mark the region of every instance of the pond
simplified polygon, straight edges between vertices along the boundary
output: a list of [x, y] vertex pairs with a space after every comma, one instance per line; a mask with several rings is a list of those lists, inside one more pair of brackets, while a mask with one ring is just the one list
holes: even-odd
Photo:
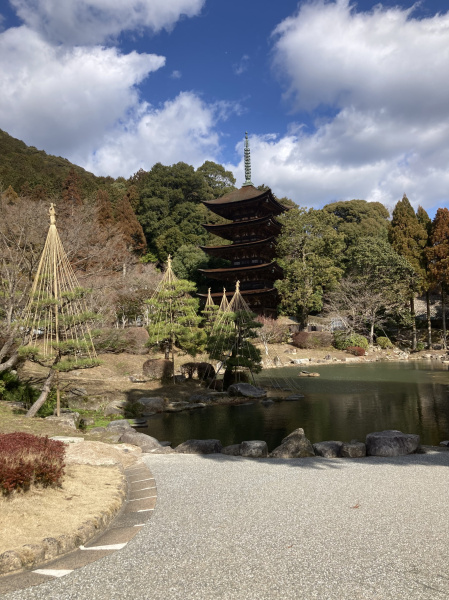
[[448, 365], [431, 360], [414, 362], [315, 365], [312, 370], [320, 373], [320, 378], [299, 378], [298, 373], [304, 367], [293, 367], [262, 371], [263, 379], [288, 377], [295, 382], [304, 397], [295, 401], [286, 401], [265, 405], [257, 401], [248, 404], [235, 406], [209, 406], [203, 409], [178, 413], [163, 413], [149, 418], [148, 428], [138, 430], [162, 440], [170, 440], [174, 446], [188, 439], [216, 438], [221, 440], [223, 446], [251, 439], [266, 440], [270, 451], [281, 443], [281, 439], [300, 426], [312, 443], [327, 440], [349, 441], [354, 438], [363, 441], [367, 433], [387, 429], [398, 429], [404, 432], [420, 434], [422, 444], [438, 445], [441, 440], [449, 439], [449, 378]]

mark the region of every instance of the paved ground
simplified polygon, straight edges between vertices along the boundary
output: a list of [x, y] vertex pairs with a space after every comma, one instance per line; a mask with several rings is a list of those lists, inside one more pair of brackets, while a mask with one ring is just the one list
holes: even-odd
[[7, 594], [3, 598], [13, 600], [43, 599], [66, 600], [78, 599], [231, 600], [299, 599], [304, 600], [403, 600], [440, 600], [449, 596], [449, 452], [434, 453], [391, 459], [368, 458], [359, 460], [317, 458], [298, 460], [254, 460], [222, 456], [152, 455], [145, 459], [156, 479], [158, 498], [153, 516], [123, 549], [69, 574], [36, 587]]

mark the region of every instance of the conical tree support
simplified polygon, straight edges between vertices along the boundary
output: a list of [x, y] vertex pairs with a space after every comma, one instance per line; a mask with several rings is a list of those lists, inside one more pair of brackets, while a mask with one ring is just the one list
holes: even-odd
[[[181, 340], [183, 349], [189, 353], [195, 353], [195, 346], [199, 339], [198, 323], [201, 319], [196, 313], [195, 307], [197, 300], [191, 297], [190, 293], [194, 291], [195, 287], [191, 282], [180, 280], [176, 277], [172, 269], [172, 260], [169, 254], [165, 272], [151, 299], [147, 302], [149, 306], [149, 322], [148, 329], [150, 336], [150, 344], [154, 346], [164, 346], [165, 358], [169, 359], [171, 354], [173, 380], [175, 381], [175, 355], [174, 350], [175, 342]], [[200, 332], [203, 336], [205, 332]]]
[[[29, 354], [32, 350], [39, 363], [50, 367], [46, 382], [40, 397], [28, 412], [26, 416], [34, 416], [47, 397], [63, 353], [71, 356], [70, 369], [86, 365], [86, 357], [91, 366], [95, 365], [97, 357], [87, 320], [88, 314], [80, 286], [62, 245], [56, 226], [56, 216], [54, 207], [52, 203], [49, 210], [50, 226], [31, 291], [29, 301], [24, 313], [23, 326], [28, 333], [26, 344]], [[57, 414], [60, 415], [60, 402], [59, 377], [56, 377], [57, 385]], [[65, 344], [65, 350], [61, 352], [61, 344]]]

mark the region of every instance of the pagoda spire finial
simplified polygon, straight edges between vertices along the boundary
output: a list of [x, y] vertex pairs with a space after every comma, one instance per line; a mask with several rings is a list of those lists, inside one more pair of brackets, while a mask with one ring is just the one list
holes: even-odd
[[245, 132], [245, 138], [244, 155], [245, 177], [245, 181], [243, 185], [244, 186], [254, 185], [251, 180], [251, 163], [249, 143], [248, 136], [248, 132]]

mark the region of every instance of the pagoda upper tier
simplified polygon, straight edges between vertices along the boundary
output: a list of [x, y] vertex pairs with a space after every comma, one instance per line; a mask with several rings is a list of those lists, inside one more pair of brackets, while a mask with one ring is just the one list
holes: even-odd
[[267, 189], [263, 191], [259, 190], [252, 185], [244, 185], [243, 187], [220, 198], [209, 201], [203, 201], [204, 205], [216, 214], [233, 221], [234, 226], [240, 221], [247, 221], [250, 219], [258, 219], [269, 216], [273, 217], [281, 214], [285, 211], [285, 207], [278, 202], [274, 197], [270, 189]]
[[279, 235], [281, 228], [281, 224], [271, 214], [263, 217], [236, 221], [224, 224], [203, 224], [204, 228], [210, 233], [222, 238], [229, 240], [236, 243], [250, 242], [273, 237]]

